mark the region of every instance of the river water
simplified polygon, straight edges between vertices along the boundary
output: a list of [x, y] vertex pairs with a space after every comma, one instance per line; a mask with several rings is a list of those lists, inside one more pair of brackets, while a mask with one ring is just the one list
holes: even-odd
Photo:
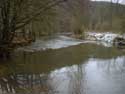
[[19, 48], [13, 53], [12, 58], [7, 60], [8, 61], [0, 61], [1, 62], [0, 67], [0, 94], [125, 94], [125, 54], [124, 50], [121, 50], [114, 47], [105, 46], [100, 43], [84, 41], [74, 39], [63, 36], [53, 36], [55, 37], [50, 37], [42, 39], [43, 40], [40, 39], [34, 43], [30, 45], [25, 47]]

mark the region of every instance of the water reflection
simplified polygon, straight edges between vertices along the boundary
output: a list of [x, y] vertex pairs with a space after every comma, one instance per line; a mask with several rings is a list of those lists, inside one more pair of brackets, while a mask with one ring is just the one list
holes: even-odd
[[124, 91], [125, 85], [125, 56], [117, 56], [119, 57], [108, 59], [102, 59], [94, 58], [90, 58], [85, 62], [82, 63], [84, 64], [81, 64], [69, 66], [54, 70], [47, 74], [43, 73], [35, 73], [27, 74], [27, 73], [9, 74], [1, 77], [0, 80], [0, 94], [124, 94], [125, 90]]
[[125, 81], [124, 83], [125, 77], [125, 57], [123, 56], [124, 57], [119, 57], [105, 60], [101, 59], [97, 59], [91, 58], [88, 60], [86, 64], [79, 65], [75, 65], [70, 67], [63, 68], [58, 70], [56, 70], [50, 74], [55, 79], [51, 82], [59, 83], [61, 83], [60, 84], [56, 90], [59, 90], [59, 92], [62, 92], [58, 94], [124, 94], [125, 90], [124, 91], [125, 85]]
[[0, 94], [16, 94], [14, 93], [19, 94], [41, 94], [43, 92], [47, 94], [51, 93], [50, 92], [52, 93], [53, 91], [53, 87], [50, 86], [47, 80], [48, 77], [42, 74], [11, 74], [11, 75], [4, 77], [3, 76], [0, 80], [0, 85], [1, 89], [0, 90]]
[[80, 44], [82, 45], [73, 46], [66, 48], [58, 49], [54, 50], [50, 50], [35, 52], [27, 52], [17, 51], [10, 60], [6, 61], [1, 64], [0, 65], [0, 94], [124, 94], [125, 92], [124, 87], [125, 89], [125, 57], [124, 52], [119, 50], [112, 47], [107, 48], [102, 46], [98, 46], [95, 44], [83, 44], [85, 45]]

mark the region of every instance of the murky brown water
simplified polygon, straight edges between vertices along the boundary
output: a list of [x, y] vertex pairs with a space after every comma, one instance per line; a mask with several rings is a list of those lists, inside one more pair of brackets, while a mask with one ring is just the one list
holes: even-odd
[[[113, 47], [105, 47], [103, 46], [90, 43], [83, 43], [85, 44], [81, 44], [63, 48], [57, 49], [50, 49], [42, 51], [27, 51], [19, 50], [14, 52], [12, 59], [11, 59], [7, 61], [0, 61], [1, 62], [0, 67], [0, 94], [125, 94], [125, 52], [120, 50]], [[54, 45], [54, 41], [53, 44], [51, 45]]]

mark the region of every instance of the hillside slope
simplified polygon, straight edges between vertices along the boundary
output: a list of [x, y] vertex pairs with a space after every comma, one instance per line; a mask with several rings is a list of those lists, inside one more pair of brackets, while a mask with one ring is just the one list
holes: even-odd
[[125, 5], [123, 5], [112, 3], [112, 4], [108, 2], [90, 2], [89, 11], [90, 14], [89, 19], [90, 17], [89, 22], [89, 28], [99, 30], [108, 30], [123, 31], [125, 22]]

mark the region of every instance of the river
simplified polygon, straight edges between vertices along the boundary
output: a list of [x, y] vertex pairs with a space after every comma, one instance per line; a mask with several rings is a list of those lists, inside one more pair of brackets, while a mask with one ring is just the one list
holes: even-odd
[[91, 41], [86, 41], [78, 40], [64, 36], [55, 36], [51, 37], [45, 37], [44, 39], [40, 39], [38, 40], [34, 43], [28, 46], [16, 49], [12, 55], [12, 58], [7, 60], [8, 61], [0, 61], [1, 62], [0, 67], [0, 94], [124, 94], [125, 92], [125, 54], [124, 50], [119, 49], [115, 48], [116, 47], [102, 45], [102, 43], [99, 43]]

